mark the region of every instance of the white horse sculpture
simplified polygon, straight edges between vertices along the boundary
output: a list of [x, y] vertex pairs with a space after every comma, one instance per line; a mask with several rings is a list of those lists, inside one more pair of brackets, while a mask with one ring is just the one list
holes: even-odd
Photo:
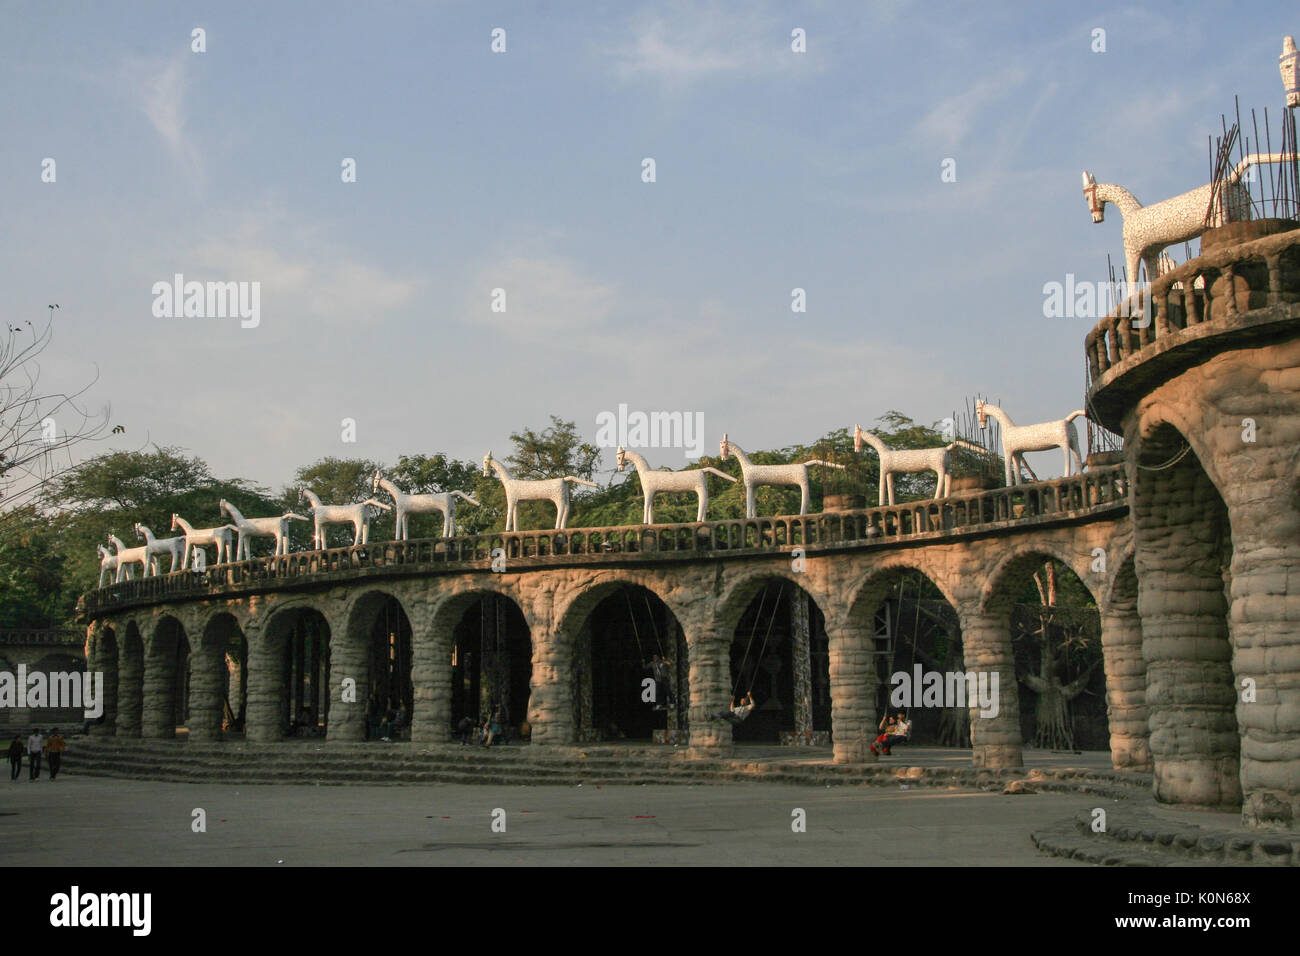
[[490, 477], [494, 470], [505, 491], [507, 509], [505, 531], [518, 531], [518, 502], [528, 500], [550, 500], [557, 508], [556, 531], [566, 528], [570, 505], [570, 484], [580, 484], [598, 488], [599, 484], [573, 476], [559, 478], [530, 480], [513, 478], [502, 464], [496, 461], [490, 452], [483, 458], [483, 477]]
[[[1153, 281], [1160, 273], [1158, 254], [1170, 245], [1196, 238], [1203, 233], [1214, 184], [1207, 184], [1183, 194], [1145, 207], [1126, 188], [1110, 183], [1098, 184], [1090, 171], [1082, 174], [1083, 189], [1094, 223], [1103, 223], [1105, 203], [1114, 203], [1123, 215], [1123, 237], [1127, 268], [1127, 288], [1138, 289], [1138, 262], [1145, 263], [1148, 281]], [[1250, 166], [1293, 161], [1295, 153], [1254, 153], [1245, 157], [1228, 175], [1211, 222], [1212, 226], [1251, 218], [1249, 190], [1239, 181]]]
[[313, 540], [316, 550], [324, 550], [326, 546], [326, 526], [333, 524], [351, 524], [354, 529], [354, 547], [368, 543], [369, 524], [377, 514], [375, 509], [392, 510], [390, 506], [371, 498], [358, 503], [345, 505], [324, 505], [319, 497], [309, 489], [303, 488], [300, 493], [300, 502], [308, 502], [314, 518], [315, 527]]
[[180, 537], [161, 539], [156, 538], [150, 528], [138, 522], [134, 526], [137, 537], [145, 540], [147, 549], [155, 566], [155, 574], [159, 573], [159, 557], [164, 554], [170, 555], [169, 573], [174, 572], [180, 569], [184, 548], [184, 539]]
[[949, 497], [951, 484], [951, 452], [953, 448], [960, 447], [983, 453], [984, 449], [972, 443], [959, 439], [945, 446], [922, 449], [890, 449], [877, 436], [855, 424], [854, 429], [854, 450], [860, 452], [865, 441], [878, 453], [880, 464], [879, 505], [884, 506], [887, 492], [889, 506], [895, 504], [893, 477], [895, 473], [917, 473], [931, 471], [936, 472], [936, 485], [935, 498]]
[[746, 518], [756, 518], [755, 496], [758, 485], [798, 486], [801, 491], [801, 505], [799, 515], [807, 514], [810, 494], [808, 467], [816, 465], [842, 469], [846, 466], [814, 459], [804, 463], [773, 465], [756, 465], [751, 463], [746, 453], [724, 433], [720, 446], [720, 458], [725, 461], [733, 453], [740, 463], [746, 491]]
[[456, 503], [458, 497], [476, 506], [481, 504], [470, 495], [460, 491], [414, 494], [405, 493], [389, 479], [383, 478], [380, 471], [375, 471], [372, 482], [372, 492], [376, 494], [381, 487], [394, 499], [396, 530], [395, 534], [396, 540], [406, 540], [409, 536], [409, 515], [416, 514], [439, 512], [444, 518], [442, 537], [447, 538], [454, 535]]
[[147, 546], [140, 546], [128, 549], [123, 542], [113, 534], [109, 533], [108, 539], [116, 551], [117, 564], [116, 581], [131, 580], [131, 565], [138, 563], [142, 566], [142, 578], [150, 577], [150, 569], [156, 567], [156, 561], [150, 554]]
[[[105, 575], [111, 575], [113, 582], [117, 581], [118, 560], [115, 554], [102, 544], [96, 544], [97, 550], [100, 557], [100, 574], [98, 587], [103, 588]], [[128, 579], [131, 579], [129, 572], [128, 567]]]
[[710, 467], [673, 472], [651, 470], [643, 456], [620, 445], [617, 449], [617, 468], [621, 473], [629, 461], [636, 467], [644, 497], [643, 524], [654, 524], [653, 510], [655, 497], [658, 493], [681, 492], [695, 493], [698, 497], [697, 522], [705, 522], [709, 497], [706, 473], [710, 473], [733, 483], [738, 479], [717, 469]]
[[1082, 472], [1082, 463], [1073, 419], [1087, 414], [1082, 410], [1076, 410], [1062, 420], [1023, 426], [1016, 426], [1002, 409], [981, 400], [975, 404], [980, 428], [985, 429], [989, 415], [1000, 422], [1006, 480], [1008, 486], [1019, 483], [1023, 453], [1059, 448], [1064, 451], [1064, 476], [1070, 476], [1072, 460]]
[[191, 554], [209, 545], [215, 545], [217, 549], [216, 565], [232, 560], [232, 533], [237, 529], [230, 524], [206, 529], [195, 529], [175, 512], [172, 516], [171, 530], [180, 529], [184, 534], [184, 549], [181, 567], [182, 571], [189, 568], [191, 563]]
[[219, 510], [228, 514], [238, 533], [235, 561], [251, 560], [251, 539], [255, 537], [273, 537], [275, 542], [273, 555], [283, 555], [288, 553], [289, 529], [289, 521], [294, 520], [307, 521], [307, 518], [290, 511], [278, 516], [248, 519], [243, 516], [236, 506], [222, 498], [219, 502]]

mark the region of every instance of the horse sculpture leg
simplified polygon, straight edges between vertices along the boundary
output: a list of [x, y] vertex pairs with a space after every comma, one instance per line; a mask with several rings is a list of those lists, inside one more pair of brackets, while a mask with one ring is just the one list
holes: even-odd
[[806, 476], [799, 486], [801, 491], [801, 502], [800, 515], [806, 515], [808, 511], [810, 492], [810, 485]]
[[700, 488], [698, 495], [697, 518], [697, 523], [703, 523], [706, 519], [707, 508], [709, 499], [708, 497], [707, 486]]

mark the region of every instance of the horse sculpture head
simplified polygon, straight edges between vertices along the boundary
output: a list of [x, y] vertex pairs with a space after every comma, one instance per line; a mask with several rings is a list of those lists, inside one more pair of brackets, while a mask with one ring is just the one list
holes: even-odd
[[177, 513], [172, 513], [171, 519], [170, 530], [177, 530], [178, 526], [178, 522], [179, 516]]
[[729, 457], [731, 452], [731, 446], [729, 442], [727, 433], [724, 433], [724, 435], [720, 442], [720, 458], [726, 461]]
[[985, 429], [987, 426], [987, 421], [988, 417], [986, 409], [986, 402], [982, 399], [977, 401], [975, 407], [980, 429]]
[[1098, 197], [1097, 184], [1093, 175], [1087, 171], [1083, 171], [1082, 175], [1083, 189], [1086, 201], [1088, 202], [1093, 222], [1101, 224], [1104, 220], [1104, 210], [1105, 202]]
[[133, 529], [136, 534], [138, 539], [144, 539], [145, 537], [142, 527], [141, 523], [137, 522], [133, 524]]
[[490, 451], [483, 457], [483, 468], [482, 475], [485, 477], [492, 477], [491, 465], [493, 458]]
[[861, 452], [864, 441], [864, 433], [858, 424], [855, 423], [853, 434], [854, 446], [855, 452]]
[[372, 494], [377, 493], [380, 489], [380, 483], [382, 476], [381, 470], [376, 469], [372, 477]]
[[616, 450], [617, 464], [617, 470], [620, 472], [624, 471], [627, 460], [626, 450], [623, 446], [619, 445]]

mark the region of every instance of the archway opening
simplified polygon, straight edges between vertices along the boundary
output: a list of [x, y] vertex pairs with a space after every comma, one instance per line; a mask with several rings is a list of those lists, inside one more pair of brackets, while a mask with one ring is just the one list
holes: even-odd
[[410, 721], [414, 703], [414, 686], [412, 678], [412, 633], [409, 620], [399, 601], [393, 597], [385, 595], [375, 611], [368, 642], [367, 739], [409, 739]]
[[516, 603], [504, 595], [485, 593], [467, 606], [453, 630], [451, 719], [455, 728], [467, 719], [473, 728], [481, 729], [490, 716], [498, 714], [507, 741], [529, 736], [528, 707], [531, 694], [532, 660], [531, 634], [525, 617]]
[[688, 729], [688, 654], [683, 631], [668, 606], [649, 589], [636, 585], [619, 585], [602, 596], [578, 629], [574, 651], [574, 690], [575, 724], [579, 740], [637, 740], [681, 743]]
[[[964, 648], [958, 614], [931, 578], [920, 570], [900, 568], [886, 572], [873, 582], [870, 601], [877, 684], [876, 711], [879, 723], [891, 714], [903, 713], [910, 724], [911, 743], [932, 743], [943, 747], [970, 748], [972, 743], [969, 704], [964, 698], [949, 695], [950, 689], [965, 694], [966, 684], [959, 687], [955, 675], [964, 673]], [[930, 675], [939, 674], [941, 682]]]
[[829, 743], [831, 708], [829, 673], [829, 646], [823, 613], [805, 591], [783, 578], [773, 578], [763, 581], [734, 628], [730, 651], [731, 697], [737, 700], [752, 693], [754, 708], [746, 720], [732, 728], [734, 742]]

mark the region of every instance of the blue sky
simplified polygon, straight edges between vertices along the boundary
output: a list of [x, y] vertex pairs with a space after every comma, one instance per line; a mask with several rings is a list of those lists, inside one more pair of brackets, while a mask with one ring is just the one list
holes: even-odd
[[[1221, 3], [1158, 5], [871, 3], [515, 3], [1, 4], [0, 174], [1, 274], [9, 320], [41, 319], [51, 301], [62, 305], [42, 371], [49, 384], [69, 388], [100, 372], [89, 398], [128, 428], [112, 447], [183, 445], [222, 474], [280, 487], [298, 466], [328, 455], [395, 460], [400, 453], [506, 454], [510, 432], [560, 414], [594, 439], [598, 413], [618, 408], [703, 412], [709, 454], [724, 431], [745, 448], [786, 446], [897, 409], [929, 423], [981, 393], [996, 397], [1018, 423], [1060, 418], [1083, 403], [1083, 339], [1094, 320], [1043, 318], [1044, 282], [1105, 277], [1106, 255], [1123, 260], [1118, 211], [1094, 226], [1079, 187], [1082, 168], [1150, 203], [1202, 185], [1211, 174], [1206, 142], [1234, 101], [1276, 113], [1284, 101], [1276, 63], [1283, 35], [1300, 31], [1294, 5], [1258, 2], [1227, 24]], [[261, 282], [261, 324], [243, 329], [237, 319], [154, 317], [151, 286], [180, 272], [189, 280]], [[649, 450], [652, 464], [682, 465], [681, 450]], [[1055, 453], [1029, 458], [1040, 474], [1060, 473]], [[507, 313], [490, 312], [492, 289], [506, 289]], [[806, 289], [807, 313], [791, 313], [793, 288]], [[356, 159], [357, 182], [340, 182], [343, 158]], [[641, 182], [642, 158], [655, 158], [657, 182]], [[790, 50], [792, 29], [806, 30], [807, 53]], [[56, 159], [57, 182], [41, 182], [43, 158]], [[955, 159], [957, 182], [940, 182], [943, 159]], [[342, 442], [341, 419], [356, 420], [356, 443]], [[191, 52], [193, 28], [206, 30], [206, 53]], [[1091, 52], [1093, 29], [1106, 29], [1106, 53]], [[495, 27], [506, 30], [506, 53], [489, 49]]]

